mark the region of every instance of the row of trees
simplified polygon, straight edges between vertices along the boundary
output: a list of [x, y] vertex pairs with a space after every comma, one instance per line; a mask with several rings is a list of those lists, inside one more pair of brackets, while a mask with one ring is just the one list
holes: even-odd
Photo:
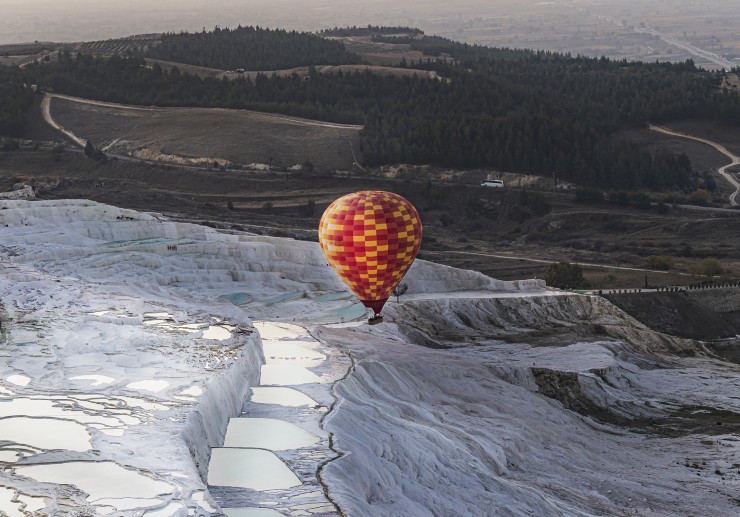
[[369, 23], [366, 27], [362, 27], [352, 26], [352, 27], [325, 29], [320, 32], [325, 36], [343, 37], [360, 36], [380, 36], [400, 34], [420, 36], [424, 34], [420, 29], [404, 26], [374, 26]]

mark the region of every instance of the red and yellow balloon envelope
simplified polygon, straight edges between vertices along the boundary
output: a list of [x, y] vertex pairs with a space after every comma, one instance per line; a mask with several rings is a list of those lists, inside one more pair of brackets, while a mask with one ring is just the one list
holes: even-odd
[[319, 242], [328, 262], [344, 282], [365, 306], [373, 310], [377, 321], [382, 308], [417, 256], [421, 244], [422, 228], [420, 217], [411, 203], [397, 194], [380, 191], [364, 191], [347, 195], [336, 200], [325, 211], [321, 219], [319, 230]]

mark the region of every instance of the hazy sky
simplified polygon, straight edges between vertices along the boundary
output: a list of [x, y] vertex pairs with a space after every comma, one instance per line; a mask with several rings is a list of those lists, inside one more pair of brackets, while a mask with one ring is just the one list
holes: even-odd
[[259, 25], [265, 27], [310, 30], [352, 25], [403, 25], [421, 28], [427, 33], [485, 45], [544, 49], [634, 59], [685, 58], [679, 48], [659, 44], [633, 29], [644, 24], [713, 52], [740, 58], [740, 40], [737, 36], [737, 28], [740, 24], [740, 0], [380, 0], [0, 0], [0, 44], [37, 41], [71, 42], [100, 40], [138, 34], [185, 30], [195, 31], [216, 26]]
[[[402, 23], [422, 21], [432, 10], [444, 17], [450, 15], [449, 3], [436, 0], [418, 0], [404, 3], [388, 0], [362, 1], [354, 0], [82, 0], [0, 0], [0, 43], [27, 41], [74, 41], [104, 39], [142, 33], [201, 29], [216, 26], [257, 25], [313, 30], [339, 25], [377, 23]], [[467, 8], [482, 1], [461, 0]], [[413, 2], [417, 7], [404, 7]], [[427, 12], [419, 17], [419, 10]]]

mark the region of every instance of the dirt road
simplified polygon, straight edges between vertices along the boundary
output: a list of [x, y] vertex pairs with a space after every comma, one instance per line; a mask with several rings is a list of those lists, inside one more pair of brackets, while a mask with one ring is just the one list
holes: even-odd
[[[225, 108], [208, 108], [213, 111], [220, 111], [229, 112], [240, 111], [250, 113], [263, 118], [276, 120], [296, 125], [309, 126], [313, 126], [337, 129], [352, 129], [359, 130], [363, 129], [363, 125], [357, 125], [343, 124], [304, 119], [282, 115], [248, 110], [237, 110]], [[96, 106], [129, 110], [146, 111], [163, 111], [183, 109], [182, 107], [169, 108], [167, 107], [145, 107], [113, 103], [93, 100], [58, 94], [50, 94], [46, 93], [44, 101], [44, 116], [49, 113], [48, 123], [51, 116], [49, 110], [51, 99], [58, 98], [78, 103]]]
[[86, 143], [85, 141], [70, 131], [58, 124], [53, 118], [51, 114], [51, 99], [58, 95], [49, 94], [45, 94], [44, 98], [41, 105], [44, 120], [53, 128], [59, 131], [81, 147], [85, 147]]
[[[267, 168], [285, 171], [289, 167], [308, 162], [323, 170], [347, 170], [360, 163], [353, 152], [359, 143], [359, 132], [362, 127], [246, 110], [207, 108], [130, 106], [57, 94], [47, 94], [42, 100], [41, 111], [44, 122], [53, 129], [63, 134], [78, 146], [83, 148], [91, 135], [107, 155], [141, 159], [145, 163], [158, 162], [197, 167], [206, 171], [214, 162], [228, 169]], [[211, 127], [212, 131], [204, 132], [203, 127]]]
[[731, 206], [738, 206], [737, 198], [740, 193], [740, 184], [731, 173], [726, 171], [730, 168], [740, 164], [740, 157], [732, 153], [724, 146], [715, 142], [702, 138], [674, 131], [664, 127], [656, 126], [651, 124], [648, 128], [654, 131], [670, 135], [697, 141], [711, 146], [729, 158], [733, 161], [717, 170], [736, 190], [729, 198]]

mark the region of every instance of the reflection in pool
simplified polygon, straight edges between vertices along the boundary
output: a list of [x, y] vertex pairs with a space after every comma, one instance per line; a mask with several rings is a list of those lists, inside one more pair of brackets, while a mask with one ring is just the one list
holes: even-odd
[[157, 393], [168, 387], [169, 383], [167, 381], [159, 380], [142, 380], [144, 381], [139, 381], [128, 384], [126, 387], [131, 389], [138, 390], [151, 391], [149, 392]]
[[268, 385], [287, 386], [314, 383], [323, 383], [322, 378], [311, 372], [304, 367], [292, 365], [272, 364], [264, 364], [261, 369], [261, 385]]
[[63, 463], [27, 465], [16, 466], [16, 473], [43, 483], [70, 484], [89, 494], [87, 501], [98, 506], [110, 506], [120, 510], [143, 507], [161, 506], [164, 501], [159, 497], [173, 493], [174, 487], [168, 483], [150, 478], [135, 471], [127, 469], [113, 462], [72, 461]]
[[80, 375], [70, 378], [70, 380], [92, 381], [92, 386], [98, 386], [112, 383], [116, 378], [102, 375], [92, 374], [90, 375]]
[[33, 497], [21, 494], [15, 499], [15, 489], [9, 488], [4, 486], [0, 486], [0, 512], [4, 512], [9, 517], [25, 517], [29, 514], [20, 511], [20, 506], [25, 505], [24, 512], [35, 512], [45, 507], [46, 505], [44, 498], [38, 497]]
[[223, 341], [228, 339], [232, 336], [231, 332], [228, 327], [222, 326], [209, 326], [207, 329], [203, 330], [203, 338], [206, 339]]
[[18, 386], [26, 387], [29, 384], [31, 379], [29, 377], [22, 375], [11, 375], [7, 377], [7, 381]]
[[260, 321], [255, 321], [254, 326], [258, 331], [262, 339], [287, 339], [306, 338], [310, 336], [307, 330], [298, 326], [286, 323], [279, 323]]
[[267, 508], [231, 508], [233, 509], [224, 508], [223, 511], [227, 517], [282, 517], [286, 515], [273, 509]]
[[319, 442], [320, 438], [296, 425], [282, 420], [266, 418], [231, 418], [228, 425], [223, 447], [258, 448], [272, 450], [288, 450], [306, 447]]
[[157, 510], [150, 511], [145, 514], [145, 517], [172, 517], [176, 515], [181, 515], [177, 512], [179, 512], [185, 508], [182, 503], [171, 503], [164, 508]]
[[213, 448], [208, 471], [208, 485], [245, 488], [262, 491], [292, 488], [302, 484], [299, 478], [272, 452], [260, 449], [245, 449]]
[[288, 387], [251, 387], [252, 394], [250, 400], [251, 402], [261, 404], [273, 404], [288, 407], [297, 407], [306, 406], [313, 407], [319, 405], [316, 401], [299, 391]]
[[290, 360], [292, 365], [309, 366], [316, 366], [316, 363], [326, 359], [326, 355], [311, 348], [317, 344], [306, 341], [291, 341], [263, 340], [262, 345], [267, 364], [274, 364], [283, 361]]
[[80, 452], [88, 451], [92, 448], [91, 437], [84, 426], [75, 421], [48, 418], [10, 417], [0, 419], [0, 440], [6, 441], [39, 449], [50, 450], [65, 449]]

